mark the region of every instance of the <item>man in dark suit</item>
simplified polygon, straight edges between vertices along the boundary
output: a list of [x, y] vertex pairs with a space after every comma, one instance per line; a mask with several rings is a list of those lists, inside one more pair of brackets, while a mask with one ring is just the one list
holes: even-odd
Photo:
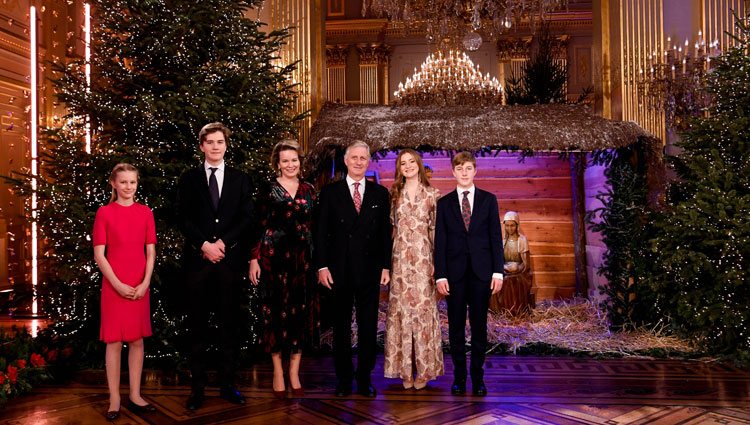
[[490, 295], [500, 291], [503, 280], [503, 247], [497, 199], [493, 194], [475, 187], [473, 181], [476, 171], [476, 160], [471, 153], [461, 152], [452, 159], [453, 172], [458, 188], [440, 199], [437, 205], [435, 239], [435, 277], [438, 292], [446, 297], [448, 309], [450, 350], [454, 367], [454, 380], [451, 390], [453, 395], [465, 395], [467, 372], [465, 346], [465, 325], [468, 305], [469, 320], [471, 329], [471, 377], [474, 396], [484, 396], [487, 392], [483, 379], [484, 373], [483, 366], [487, 344], [487, 318]]
[[[389, 195], [387, 189], [364, 178], [370, 159], [370, 152], [367, 143], [356, 141], [346, 149], [344, 160], [347, 170], [346, 179], [328, 185], [322, 189], [319, 199], [319, 211], [315, 236], [315, 254], [319, 283], [332, 292], [334, 309], [333, 313], [334, 351], [335, 368], [338, 381], [335, 394], [339, 396], [346, 396], [352, 393], [352, 380], [356, 377], [358, 393], [368, 397], [376, 397], [376, 391], [371, 384], [371, 373], [375, 365], [376, 341], [380, 285], [388, 285], [392, 249]], [[356, 307], [356, 319], [358, 330], [358, 360], [356, 376], [352, 362], [351, 335], [352, 306]]]
[[178, 213], [182, 222], [185, 244], [183, 255], [187, 301], [187, 317], [191, 342], [190, 364], [192, 376], [192, 390], [186, 404], [188, 409], [196, 411], [204, 402], [204, 388], [207, 384], [206, 369], [207, 362], [206, 349], [209, 338], [209, 313], [214, 312], [218, 327], [218, 346], [221, 353], [218, 370], [221, 397], [232, 403], [244, 405], [245, 399], [235, 387], [236, 348], [239, 338], [237, 330], [239, 326], [242, 279], [247, 268], [250, 250], [248, 237], [253, 209], [249, 177], [243, 172], [225, 165], [224, 161], [230, 130], [219, 122], [205, 125], [199, 132], [199, 146], [205, 157], [204, 163], [199, 167], [186, 171], [180, 178], [178, 186]]

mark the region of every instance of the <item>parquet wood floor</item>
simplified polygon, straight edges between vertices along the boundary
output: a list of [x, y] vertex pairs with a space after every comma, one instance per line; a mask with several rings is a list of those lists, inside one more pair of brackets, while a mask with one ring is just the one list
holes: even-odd
[[[271, 364], [260, 365], [242, 373], [241, 389], [248, 398], [247, 405], [238, 407], [219, 400], [217, 391], [209, 389], [206, 405], [198, 412], [189, 412], [183, 407], [190, 387], [165, 384], [153, 374], [147, 376], [143, 395], [160, 409], [157, 413], [137, 415], [124, 408], [116, 424], [177, 424], [181, 425], [214, 424], [516, 424], [750, 424], [750, 372], [719, 364], [688, 361], [638, 359], [634, 358], [600, 360], [588, 358], [489, 356], [486, 366], [487, 397], [452, 397], [448, 391], [452, 381], [450, 360], [446, 359], [447, 376], [441, 377], [422, 391], [404, 390], [399, 380], [382, 379], [382, 357], [373, 375], [378, 397], [370, 400], [357, 395], [338, 399], [332, 394], [335, 383], [332, 360], [328, 357], [303, 359], [303, 383], [306, 389], [305, 398], [276, 401], [270, 392]], [[108, 402], [103, 370], [86, 374], [67, 386], [47, 386], [36, 388], [33, 394], [14, 400], [0, 412], [0, 425], [39, 424], [51, 425], [72, 424], [81, 425], [106, 423], [104, 415]]]

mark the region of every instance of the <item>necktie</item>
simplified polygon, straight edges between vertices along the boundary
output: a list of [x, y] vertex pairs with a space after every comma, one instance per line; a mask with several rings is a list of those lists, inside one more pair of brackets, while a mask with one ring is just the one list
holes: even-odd
[[359, 213], [361, 209], [362, 200], [361, 195], [358, 189], [360, 184], [359, 182], [357, 182], [353, 183], [354, 186], [353, 199], [356, 212]]
[[211, 174], [209, 178], [209, 182], [208, 186], [209, 190], [209, 193], [214, 209], [217, 209], [218, 207], [220, 197], [217, 179], [215, 175], [217, 168], [215, 167], [209, 167]]
[[462, 216], [465, 226], [466, 230], [468, 231], [470, 223], [471, 215], [471, 208], [470, 203], [468, 197], [469, 191], [463, 191], [462, 208]]

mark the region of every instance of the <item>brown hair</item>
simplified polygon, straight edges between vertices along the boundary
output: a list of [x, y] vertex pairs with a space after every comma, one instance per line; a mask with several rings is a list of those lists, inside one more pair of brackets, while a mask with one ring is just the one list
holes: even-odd
[[452, 168], [461, 165], [466, 162], [470, 162], [476, 168], [476, 159], [473, 154], [467, 151], [462, 151], [455, 155], [451, 160]]
[[204, 125], [199, 132], [199, 143], [201, 144], [204, 142], [207, 135], [216, 132], [222, 132], [227, 143], [229, 142], [229, 138], [231, 134], [231, 130], [220, 122], [215, 122]]
[[400, 151], [396, 160], [394, 182], [391, 188], [391, 202], [394, 209], [396, 207], [401, 195], [406, 180], [401, 171], [401, 166], [400, 166], [403, 155], [410, 154], [415, 160], [419, 168], [418, 175], [419, 182], [426, 187], [430, 187], [430, 182], [426, 175], [424, 165], [421, 156], [415, 150], [406, 148]]
[[[137, 180], [139, 180], [139, 173], [137, 168], [130, 164], [126, 163], [118, 163], [113, 169], [109, 177], [109, 182], [111, 186], [115, 182], [118, 173], [123, 172], [135, 172]], [[112, 192], [110, 200], [110, 203], [116, 201], [117, 197], [116, 189], [112, 186]]]
[[272, 152], [270, 159], [271, 167], [279, 176], [280, 172], [279, 164], [280, 160], [280, 153], [283, 151], [291, 150], [296, 152], [300, 160], [300, 171], [302, 166], [302, 157], [300, 154], [300, 146], [296, 140], [292, 139], [283, 139], [274, 146]]

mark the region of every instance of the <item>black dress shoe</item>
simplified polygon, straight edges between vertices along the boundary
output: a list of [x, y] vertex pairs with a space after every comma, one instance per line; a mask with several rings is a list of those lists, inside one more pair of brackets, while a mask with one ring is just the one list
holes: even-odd
[[188, 398], [186, 404], [187, 409], [192, 410], [196, 410], [200, 408], [203, 404], [204, 400], [204, 393], [201, 391], [193, 391]]
[[454, 379], [454, 381], [451, 387], [451, 394], [454, 395], [464, 395], [466, 392], [466, 383], [465, 379]]
[[370, 384], [366, 384], [368, 385], [358, 385], [358, 394], [359, 394], [366, 397], [372, 398], [376, 397], [377, 393], [376, 389]]
[[152, 413], [158, 411], [153, 405], [148, 403], [145, 405], [139, 405], [132, 401], [133, 400], [128, 400], [127, 407], [129, 410], [135, 413]]
[[351, 384], [342, 383], [338, 383], [335, 390], [335, 395], [338, 397], [345, 397], [351, 395], [352, 391], [352, 389]]
[[477, 383], [473, 384], [473, 395], [476, 396], [482, 396], [482, 397], [487, 395], [487, 389], [483, 381], [479, 380]]
[[108, 411], [105, 416], [106, 419], [110, 421], [113, 421], [119, 418], [120, 414], [120, 411], [118, 410], [116, 411]]
[[245, 404], [246, 402], [245, 397], [234, 387], [225, 387], [220, 390], [220, 398], [221, 398], [231, 403], [236, 404]]

